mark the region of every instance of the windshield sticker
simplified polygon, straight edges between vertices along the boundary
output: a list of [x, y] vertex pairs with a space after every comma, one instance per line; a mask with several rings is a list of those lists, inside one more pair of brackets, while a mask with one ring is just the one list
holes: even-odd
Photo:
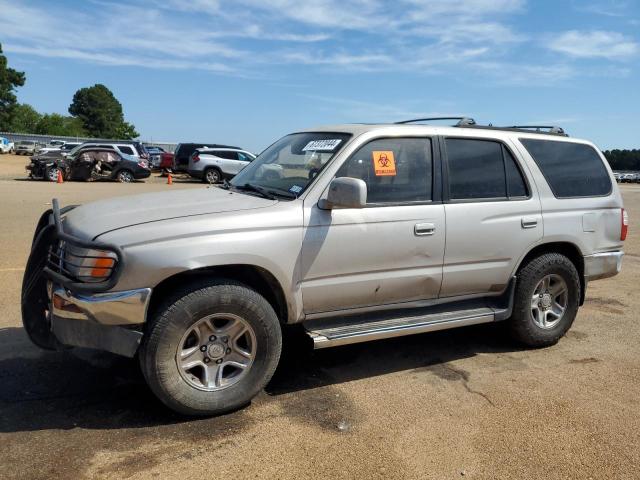
[[319, 140], [311, 141], [301, 150], [306, 151], [332, 151], [341, 143], [342, 139], [327, 139], [323, 140]]
[[297, 194], [301, 192], [302, 191], [302, 187], [297, 185], [294, 185], [290, 187], [289, 191], [295, 194]]
[[396, 176], [396, 168], [393, 151], [373, 151], [372, 153], [373, 157], [374, 169], [376, 176]]

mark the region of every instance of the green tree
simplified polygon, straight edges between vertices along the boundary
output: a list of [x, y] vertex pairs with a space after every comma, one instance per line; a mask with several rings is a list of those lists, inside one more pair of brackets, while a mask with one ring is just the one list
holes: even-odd
[[2, 47], [0, 43], [0, 131], [4, 130], [8, 130], [17, 104], [17, 99], [14, 93], [15, 88], [25, 85], [25, 76], [24, 72], [20, 72], [8, 67], [7, 58], [3, 55]]
[[12, 114], [11, 119], [7, 126], [7, 130], [18, 133], [36, 133], [37, 125], [42, 119], [42, 115], [36, 111], [33, 107], [27, 104], [16, 104], [12, 109]]
[[139, 137], [139, 133], [135, 129], [134, 125], [127, 122], [123, 122], [116, 130], [116, 138], [121, 139], [133, 139]]
[[121, 104], [107, 87], [101, 84], [97, 84], [93, 86], [80, 89], [74, 94], [73, 100], [69, 108], [69, 113], [81, 120], [84, 128], [89, 135], [104, 138], [119, 138], [121, 134], [126, 134], [128, 139], [137, 136], [134, 126], [125, 122]]
[[36, 125], [34, 133], [47, 135], [66, 136], [86, 136], [82, 122], [79, 118], [60, 115], [56, 113], [44, 114]]
[[640, 149], [626, 150], [614, 149], [603, 152], [612, 169], [617, 170], [629, 170], [640, 171]]

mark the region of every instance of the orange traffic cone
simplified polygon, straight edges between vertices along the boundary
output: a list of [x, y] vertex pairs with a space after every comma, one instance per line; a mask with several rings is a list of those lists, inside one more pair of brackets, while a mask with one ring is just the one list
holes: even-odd
[[173, 181], [172, 180], [172, 176], [169, 172], [167, 179], [167, 183], [168, 185], [172, 185]]
[[63, 178], [62, 173], [59, 169], [58, 171], [57, 174], [57, 183], [59, 184], [63, 183]]

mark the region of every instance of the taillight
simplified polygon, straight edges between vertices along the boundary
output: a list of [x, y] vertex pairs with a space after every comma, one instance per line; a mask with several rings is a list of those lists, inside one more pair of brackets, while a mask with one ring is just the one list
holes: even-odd
[[621, 234], [620, 239], [621, 241], [625, 241], [627, 236], [628, 230], [629, 219], [628, 218], [628, 214], [624, 208], [622, 209], [621, 210]]
[[195, 163], [199, 161], [200, 159], [198, 154], [194, 154], [193, 157], [193, 163]]

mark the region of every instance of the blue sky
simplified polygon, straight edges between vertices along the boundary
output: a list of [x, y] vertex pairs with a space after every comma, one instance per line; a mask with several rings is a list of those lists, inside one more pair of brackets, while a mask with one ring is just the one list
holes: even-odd
[[495, 124], [549, 123], [562, 125], [573, 136], [590, 138], [604, 148], [640, 148], [640, 0], [401, 0], [385, 2], [381, 0], [190, 0], [74, 1], [0, 0], [0, 40], [12, 66], [26, 72], [27, 84], [17, 92], [19, 99], [44, 112], [65, 113], [76, 89], [102, 82], [109, 87], [124, 106], [126, 119], [136, 125], [144, 140], [228, 142], [258, 151], [289, 131], [330, 123], [392, 121], [426, 115], [466, 115]]

